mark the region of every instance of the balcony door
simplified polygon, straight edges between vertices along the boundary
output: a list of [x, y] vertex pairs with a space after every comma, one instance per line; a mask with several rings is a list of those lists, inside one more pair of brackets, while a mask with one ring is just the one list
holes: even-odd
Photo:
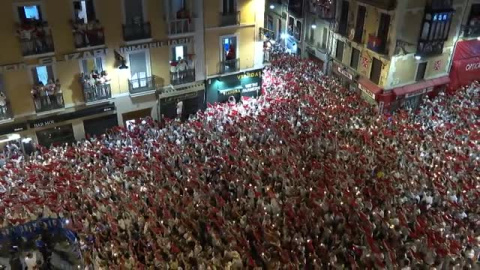
[[359, 6], [358, 7], [356, 24], [355, 28], [354, 41], [360, 43], [362, 42], [364, 28], [366, 11], [366, 7], [361, 5]]
[[37, 66], [32, 68], [32, 75], [34, 83], [34, 84], [39, 85], [46, 86], [44, 85], [50, 84], [55, 82], [55, 78], [53, 70], [53, 67], [50, 65], [44, 65], [42, 66]]
[[149, 54], [145, 51], [134, 52], [130, 53], [128, 57], [130, 70], [130, 80], [133, 88], [135, 89], [140, 88], [147, 87], [149, 83], [148, 84], [151, 74], [150, 67]]
[[222, 9], [223, 14], [230, 15], [236, 13], [236, 0], [221, 0], [223, 4], [223, 11]]
[[18, 17], [19, 15], [19, 21], [23, 24], [33, 21], [43, 21], [43, 19], [40, 5], [23, 5], [17, 7]]
[[93, 0], [81, 0], [79, 1], [75, 0], [74, 2], [73, 0], [74, 14], [74, 18], [75, 22], [85, 24], [93, 22], [97, 19], [96, 16]]
[[222, 48], [221, 61], [228, 61], [235, 60], [237, 57], [237, 40], [236, 36], [230, 36], [228, 37], [222, 37]]
[[125, 17], [125, 21], [127, 25], [131, 24], [135, 25], [139, 25], [143, 23], [144, 21], [144, 13], [143, 0], [123, 0], [124, 1]]

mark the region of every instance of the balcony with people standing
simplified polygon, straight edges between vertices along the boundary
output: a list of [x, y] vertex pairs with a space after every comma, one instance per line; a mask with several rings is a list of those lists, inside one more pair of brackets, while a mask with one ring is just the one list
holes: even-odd
[[187, 59], [181, 58], [176, 61], [172, 61], [170, 64], [170, 83], [173, 85], [178, 85], [193, 82], [195, 81], [195, 70], [193, 62], [191, 59], [185, 60]]
[[105, 39], [104, 30], [102, 26], [98, 20], [90, 22], [85, 24], [86, 23], [73, 22], [71, 23], [75, 46], [77, 48], [85, 48], [90, 47], [101, 46], [105, 44]]
[[124, 40], [127, 41], [132, 41], [146, 39], [150, 39], [151, 37], [151, 29], [150, 22], [144, 22], [140, 20], [135, 20], [123, 25], [123, 32]]
[[175, 16], [171, 16], [168, 20], [168, 34], [171, 35], [178, 35], [182, 34], [193, 33], [194, 29], [192, 21], [192, 17], [191, 13], [187, 8], [183, 7], [177, 11], [171, 13]]
[[3, 91], [0, 91], [0, 121], [2, 121], [13, 118], [12, 110], [10, 104], [10, 103], [7, 97]]
[[111, 98], [111, 87], [110, 83], [111, 79], [106, 71], [96, 72], [98, 71], [94, 71], [87, 74], [83, 73], [80, 77], [80, 82], [82, 86], [85, 100], [85, 102], [94, 102], [104, 100]]
[[64, 108], [64, 104], [63, 95], [60, 84], [59, 80], [48, 80], [48, 84], [44, 84], [40, 82], [33, 85], [31, 92], [32, 97], [36, 112], [39, 113], [45, 112], [58, 109]]
[[47, 22], [36, 20], [25, 20], [17, 26], [17, 35], [21, 44], [22, 56], [28, 56], [45, 54], [54, 52], [54, 47], [53, 40], [50, 27], [49, 27]]

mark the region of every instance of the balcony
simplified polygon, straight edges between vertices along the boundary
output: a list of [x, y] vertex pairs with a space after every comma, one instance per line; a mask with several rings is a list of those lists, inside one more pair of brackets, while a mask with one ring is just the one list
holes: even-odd
[[227, 60], [220, 62], [220, 74], [235, 72], [239, 70], [240, 70], [240, 64], [239, 59], [233, 59], [231, 60]]
[[168, 34], [170, 35], [174, 35], [190, 33], [194, 31], [193, 26], [192, 22], [191, 24], [191, 19], [177, 19], [173, 20], [168, 21]]
[[137, 94], [145, 92], [147, 92], [155, 90], [155, 80], [153, 76], [149, 77], [147, 77], [136, 79], [129, 79], [128, 83], [129, 87], [129, 90], [130, 94]]
[[45, 112], [53, 110], [60, 109], [64, 108], [63, 94], [60, 88], [60, 84], [49, 84], [45, 86], [41, 85], [36, 85], [33, 87], [31, 92], [36, 112], [39, 113]]
[[240, 24], [240, 13], [238, 10], [237, 12], [229, 13], [220, 13], [220, 20], [221, 26], [229, 26], [236, 25]]
[[105, 44], [105, 38], [104, 31], [103, 27], [98, 24], [98, 23], [81, 24], [73, 23], [72, 26], [72, 30], [74, 38], [75, 48], [83, 48], [96, 46], [100, 46]]
[[393, 10], [396, 8], [396, 0], [357, 0], [360, 2], [388, 11]]
[[380, 54], [387, 54], [385, 41], [383, 41], [381, 37], [378, 37], [370, 34], [368, 40], [367, 48], [371, 50]]
[[53, 39], [51, 33], [51, 31], [46, 22], [32, 22], [27, 24], [23, 24], [17, 28], [17, 32], [21, 45], [22, 52], [23, 56], [40, 55], [38, 54], [54, 53], [54, 48]]
[[100, 84], [96, 85], [92, 85], [94, 86], [88, 85], [84, 85], [83, 88], [85, 102], [93, 102], [110, 99], [111, 97], [111, 85], [109, 84]]
[[151, 38], [151, 29], [150, 22], [144, 22], [146, 23], [141, 23], [127, 24], [122, 26], [123, 28], [124, 41], [131, 41], [138, 40], [147, 39]]
[[466, 37], [480, 37], [480, 25], [476, 24], [478, 25], [466, 25], [462, 26], [464, 30], [463, 32], [463, 36]]
[[287, 31], [288, 34], [293, 37], [298, 41], [300, 41], [300, 39], [301, 31], [297, 28], [292, 29], [290, 26]]

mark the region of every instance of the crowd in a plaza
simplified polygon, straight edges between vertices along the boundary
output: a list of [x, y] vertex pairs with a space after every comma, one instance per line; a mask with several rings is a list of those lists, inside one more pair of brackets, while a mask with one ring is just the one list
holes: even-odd
[[441, 94], [432, 100], [426, 98], [417, 112], [401, 110], [391, 115], [382, 115], [353, 92], [342, 87], [335, 79], [323, 75], [313, 62], [286, 55], [272, 53], [272, 65], [265, 68], [263, 95], [255, 100], [245, 100], [237, 104], [216, 104], [182, 122], [170, 119], [161, 123], [146, 118], [127, 128], [116, 128], [99, 137], [81, 141], [72, 146], [42, 148], [29, 160], [18, 162], [8, 161], [0, 172], [0, 205], [2, 226], [11, 226], [41, 217], [65, 217], [78, 234], [87, 269], [426, 269], [478, 269], [480, 248], [480, 87], [474, 84], [451, 95]]

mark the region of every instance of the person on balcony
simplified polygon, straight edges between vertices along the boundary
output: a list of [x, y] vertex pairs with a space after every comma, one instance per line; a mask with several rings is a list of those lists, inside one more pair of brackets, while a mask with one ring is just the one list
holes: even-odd
[[54, 94], [56, 98], [57, 105], [63, 105], [63, 93], [61, 87], [60, 81], [57, 79], [56, 78], [54, 89]]
[[22, 46], [22, 50], [24, 54], [28, 54], [28, 53], [33, 51], [34, 49], [33, 36], [35, 29], [31, 22], [27, 21], [27, 22], [23, 23], [20, 25], [18, 30], [17, 31], [17, 35], [19, 36]]
[[188, 65], [184, 58], [179, 57], [178, 60], [178, 62], [176, 68], [178, 79], [183, 80], [186, 76], [186, 72], [188, 68]]
[[6, 116], [7, 112], [7, 99], [6, 95], [2, 92], [0, 92], [0, 114], [4, 117]]
[[35, 108], [37, 111], [41, 109], [42, 105], [42, 95], [43, 89], [42, 91], [43, 85], [44, 84], [40, 82], [39, 84], [36, 84], [32, 87], [31, 94], [34, 101]]
[[45, 88], [46, 97], [46, 101], [49, 106], [54, 105], [56, 104], [55, 89], [55, 84], [52, 79], [49, 79], [47, 85], [43, 88]]

